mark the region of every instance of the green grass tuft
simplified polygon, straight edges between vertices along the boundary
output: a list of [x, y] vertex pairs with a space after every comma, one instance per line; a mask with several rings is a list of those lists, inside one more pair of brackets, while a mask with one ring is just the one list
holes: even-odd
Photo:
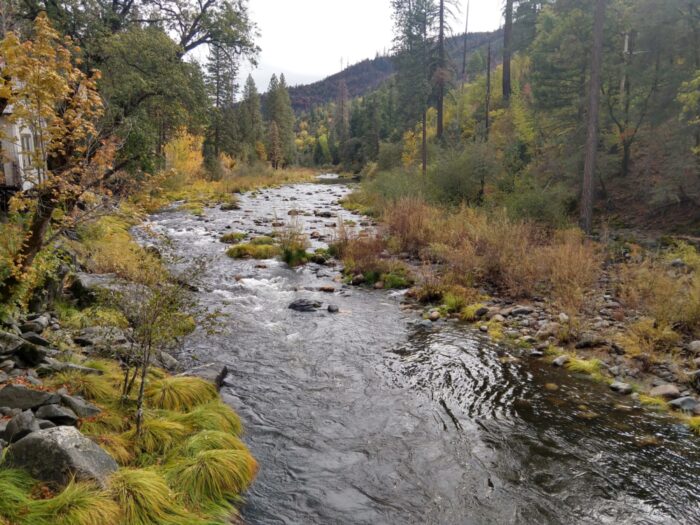
[[229, 407], [218, 400], [195, 408], [189, 412], [184, 414], [173, 414], [173, 420], [195, 431], [213, 430], [225, 432], [240, 436], [243, 430], [241, 421], [237, 414]]
[[28, 507], [28, 513], [23, 519], [24, 523], [34, 525], [85, 525], [108, 524], [117, 523], [120, 511], [116, 503], [111, 499], [110, 494], [100, 489], [92, 483], [77, 482], [71, 481], [60, 494], [50, 499], [31, 501]]
[[185, 497], [187, 504], [198, 507], [206, 507], [212, 503], [218, 506], [225, 502], [236, 498], [238, 494], [246, 490], [254, 478], [258, 468], [255, 460], [247, 450], [207, 450], [198, 453], [192, 457], [186, 457], [173, 462], [166, 470], [166, 477], [172, 486], [176, 486]]
[[594, 375], [599, 374], [601, 365], [601, 361], [596, 359], [586, 360], [575, 357], [571, 357], [571, 360], [566, 364], [566, 368], [570, 371], [576, 373], [580, 373], [590, 375]]
[[162, 454], [167, 452], [179, 444], [191, 433], [191, 429], [184, 423], [168, 418], [163, 414], [147, 414], [142, 423], [141, 435], [137, 435], [135, 427], [128, 431], [123, 435], [124, 438], [135, 445], [141, 452], [148, 454]]
[[55, 387], [64, 386], [71, 392], [82, 396], [89, 400], [98, 402], [108, 402], [119, 397], [117, 390], [111, 378], [107, 375], [102, 375], [86, 374], [75, 371], [60, 372], [50, 378], [49, 384]]
[[29, 495], [35, 482], [27, 473], [18, 470], [4, 469], [0, 469], [0, 523], [3, 523], [3, 519], [7, 520], [11, 523], [15, 523], [21, 515], [25, 512], [30, 499]]
[[220, 242], [227, 244], [236, 244], [242, 241], [248, 234], [241, 232], [233, 232], [225, 234], [220, 237]]
[[250, 242], [250, 244], [257, 246], [273, 245], [275, 244], [275, 240], [273, 237], [269, 236], [260, 236], [253, 238]]
[[196, 377], [169, 377], [151, 383], [146, 387], [145, 394], [148, 404], [153, 408], [183, 412], [216, 399], [218, 394], [213, 384]]
[[250, 258], [255, 259], [271, 259], [280, 254], [280, 247], [273, 245], [248, 243], [250, 244], [239, 244], [231, 247], [226, 252], [229, 257], [236, 259]]
[[155, 471], [146, 469], [121, 469], [112, 475], [109, 481], [110, 494], [121, 510], [122, 518], [119, 525], [193, 525], [202, 523], [202, 521], [191, 515], [180, 505], [163, 477]]
[[247, 450], [246, 445], [237, 437], [229, 433], [210, 430], [202, 431], [188, 439], [181, 449], [178, 449], [177, 453], [189, 457], [195, 457], [199, 452], [214, 450]]

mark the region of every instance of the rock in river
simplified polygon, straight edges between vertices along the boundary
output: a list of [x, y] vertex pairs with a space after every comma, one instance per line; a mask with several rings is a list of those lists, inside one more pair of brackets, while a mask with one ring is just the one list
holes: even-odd
[[618, 381], [616, 381], [610, 384], [610, 388], [614, 391], [624, 395], [630, 395], [633, 391], [632, 386], [626, 383]]
[[62, 426], [34, 432], [13, 444], [7, 452], [7, 461], [9, 466], [26, 470], [34, 477], [42, 481], [55, 483], [62, 486], [67, 484], [73, 476], [79, 481], [96, 481], [102, 488], [106, 486], [108, 476], [117, 470], [118, 466], [114, 459], [95, 443], [83, 435], [75, 427]]
[[298, 299], [290, 304], [288, 308], [296, 311], [303, 312], [312, 312], [320, 308], [323, 305], [320, 302], [307, 299]]
[[670, 399], [674, 399], [680, 397], [680, 392], [679, 388], [675, 385], [671, 384], [664, 384], [654, 388], [650, 391], [650, 395], [654, 397], [662, 397]]

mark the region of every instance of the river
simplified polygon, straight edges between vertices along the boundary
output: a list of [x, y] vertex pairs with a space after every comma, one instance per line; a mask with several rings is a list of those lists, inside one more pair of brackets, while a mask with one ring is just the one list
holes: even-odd
[[[199, 297], [203, 305], [224, 315], [221, 333], [197, 332], [187, 339], [180, 360], [189, 367], [212, 362], [227, 366], [230, 372], [221, 394], [241, 415], [247, 430], [245, 439], [262, 468], [241, 512], [247, 524], [441, 524], [700, 524], [700, 439], [666, 416], [634, 408], [629, 399], [610, 393], [607, 388], [494, 344], [466, 325], [441, 321], [428, 330], [416, 324], [416, 314], [402, 311], [397, 293], [345, 287], [335, 281], [337, 269], [311, 264], [295, 270], [278, 261], [232, 260], [225, 255], [226, 246], [218, 241], [220, 234], [238, 230], [255, 236], [272, 232], [274, 222], [290, 220], [289, 210], [331, 212], [332, 218], [302, 215], [297, 218], [307, 233], [317, 232], [329, 239], [338, 220], [362, 220], [339, 207], [338, 200], [350, 190], [346, 185], [323, 182], [263, 190], [240, 197], [241, 210], [207, 209], [203, 218], [172, 210], [150, 217], [149, 228], [170, 238], [173, 252], [186, 259], [205, 257], [207, 264]], [[322, 301], [325, 307], [311, 314], [287, 309], [299, 297]], [[334, 295], [317, 290], [323, 284], [337, 287]], [[340, 306], [340, 314], [329, 314], [325, 308], [330, 303]]]

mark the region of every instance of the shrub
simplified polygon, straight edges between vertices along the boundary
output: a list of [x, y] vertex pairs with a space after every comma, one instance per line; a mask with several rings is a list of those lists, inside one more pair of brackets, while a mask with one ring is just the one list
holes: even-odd
[[466, 146], [462, 152], [457, 153], [451, 152], [446, 154], [429, 168], [428, 177], [431, 186], [430, 193], [437, 202], [451, 204], [477, 204], [484, 196], [485, 184], [494, 180], [499, 170], [494, 153], [487, 143], [471, 143]]
[[121, 510], [107, 492], [100, 490], [95, 484], [71, 481], [59, 495], [49, 499], [31, 501], [28, 507], [28, 513], [23, 519], [27, 524], [38, 525], [91, 525], [103, 523], [107, 524], [116, 523]]
[[357, 237], [343, 239], [335, 243], [332, 248], [333, 253], [340, 257], [345, 267], [345, 273], [349, 275], [361, 274], [365, 275], [370, 274], [376, 274], [377, 278], [386, 270], [388, 269], [386, 263], [380, 258], [386, 246], [383, 238], [376, 236], [359, 236]]
[[169, 377], [152, 382], [147, 385], [145, 392], [147, 403], [154, 408], [183, 412], [189, 410], [199, 405], [207, 403], [217, 398], [218, 394], [213, 384], [196, 377]]
[[563, 188], [557, 186], [544, 188], [528, 182], [517, 184], [513, 191], [504, 196], [503, 201], [510, 217], [515, 220], [532, 220], [551, 227], [562, 227], [568, 223], [568, 214], [571, 198]]
[[292, 267], [307, 263], [310, 257], [306, 250], [310, 247], [309, 241], [298, 223], [294, 223], [284, 230], [278, 235], [282, 254], [283, 261]]
[[257, 463], [247, 450], [228, 450], [221, 449], [201, 451], [192, 456], [178, 459], [166, 467], [166, 476], [172, 486], [176, 487], [184, 496], [188, 504], [200, 508], [206, 508], [210, 503], [220, 506], [248, 488], [257, 471]]
[[278, 246], [266, 244], [239, 244], [232, 247], [226, 252], [228, 256], [235, 259], [249, 258], [254, 259], [271, 259], [280, 254], [280, 249]]
[[399, 240], [399, 249], [415, 255], [420, 255], [421, 251], [429, 245], [435, 237], [435, 230], [438, 225], [439, 212], [426, 204], [423, 200], [415, 198], [402, 198], [386, 209], [382, 217], [383, 224], [386, 226], [388, 233]]

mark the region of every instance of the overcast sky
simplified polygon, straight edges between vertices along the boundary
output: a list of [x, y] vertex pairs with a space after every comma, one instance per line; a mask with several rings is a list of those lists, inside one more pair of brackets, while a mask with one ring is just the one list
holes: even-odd
[[[340, 71], [342, 58], [344, 67], [391, 49], [393, 25], [391, 14], [390, 0], [250, 0], [248, 4], [252, 18], [257, 25], [260, 33], [258, 43], [261, 48], [258, 67], [252, 73], [260, 91], [266, 91], [272, 73], [284, 73], [289, 85], [304, 84], [319, 80]], [[502, 0], [471, 0], [469, 31], [485, 31], [497, 29], [501, 24]], [[467, 0], [457, 0], [460, 11], [451, 24], [454, 33], [462, 33], [464, 29]], [[245, 69], [242, 73], [242, 82], [249, 71]]]

